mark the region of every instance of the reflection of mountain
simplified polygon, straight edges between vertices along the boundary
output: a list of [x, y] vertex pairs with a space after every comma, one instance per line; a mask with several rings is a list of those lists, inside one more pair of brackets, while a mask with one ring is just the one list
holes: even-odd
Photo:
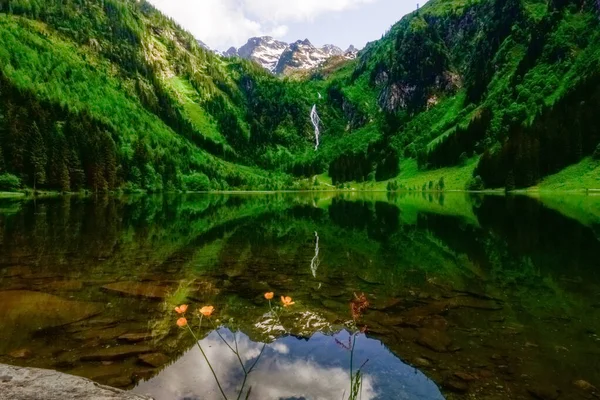
[[[300, 341], [292, 337], [283, 337], [268, 345], [259, 360], [263, 344], [251, 341], [245, 334], [238, 334], [238, 346], [241, 358], [248, 367], [258, 360], [257, 366], [250, 376], [246, 388], [252, 387], [252, 397], [259, 399], [308, 399], [339, 400], [344, 392], [349, 393], [349, 352], [337, 345], [335, 339], [346, 343], [349, 335], [346, 330], [331, 336], [316, 334], [309, 339]], [[356, 345], [355, 355], [360, 365], [368, 359], [363, 385], [362, 398], [366, 400], [373, 399], [419, 399], [426, 400], [443, 399], [436, 385], [423, 375], [402, 362], [385, 349], [378, 341], [359, 335]], [[208, 367], [198, 348], [193, 347], [179, 359], [148, 382], [142, 382], [134, 391], [138, 393], [151, 393], [157, 400], [168, 399], [197, 399], [210, 400], [222, 398]], [[212, 332], [200, 342], [213, 366], [228, 397], [235, 398], [243, 376], [238, 360], [216, 333]], [[222, 328], [224, 338], [233, 343], [232, 332]]]

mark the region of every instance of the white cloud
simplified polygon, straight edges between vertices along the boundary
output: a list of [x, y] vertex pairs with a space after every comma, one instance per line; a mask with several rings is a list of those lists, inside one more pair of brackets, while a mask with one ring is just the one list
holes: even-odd
[[312, 19], [324, 13], [339, 12], [357, 6], [361, 4], [370, 3], [376, 0], [244, 0], [245, 8], [249, 15], [256, 16], [259, 20], [280, 22], [289, 21], [303, 21]]
[[238, 47], [246, 42], [249, 37], [268, 35], [280, 38], [288, 32], [288, 23], [303, 21], [309, 21], [323, 14], [339, 12], [362, 4], [374, 2], [378, 0], [148, 0], [160, 10], [171, 17], [195, 36], [212, 47], [223, 50], [232, 45]]
[[149, 0], [157, 8], [172, 18], [196, 37], [214, 48], [223, 49], [228, 46], [234, 45], [238, 46], [252, 36], [264, 34], [265, 28], [257, 21], [246, 17], [243, 9], [236, 0]]

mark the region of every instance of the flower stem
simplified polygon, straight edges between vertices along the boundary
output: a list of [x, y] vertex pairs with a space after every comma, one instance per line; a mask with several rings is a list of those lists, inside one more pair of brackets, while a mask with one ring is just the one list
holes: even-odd
[[353, 382], [354, 378], [353, 373], [353, 360], [355, 345], [356, 339], [356, 335], [353, 335], [353, 339], [351, 351], [350, 364], [350, 389], [352, 394]]
[[[216, 332], [221, 339], [234, 354], [237, 358], [239, 362], [244, 373], [245, 374], [247, 374], [247, 372], [243, 362], [239, 354], [239, 351], [233, 349], [232, 347], [221, 334], [219, 331], [218, 326], [217, 328], [213, 321], [213, 326]], [[237, 341], [235, 338], [235, 333], [233, 333], [234, 335], [234, 339], [236, 343], [236, 348], [237, 346]]]
[[[201, 346], [199, 341], [197, 337], [194, 333], [192, 329], [187, 325], [189, 331], [195, 339], [197, 347], [199, 348], [211, 371], [220, 391], [222, 395], [225, 400], [229, 400], [228, 399], [223, 389], [213, 368], [204, 351]], [[200, 321], [200, 325], [201, 327], [202, 318], [201, 316]]]
[[[240, 391], [238, 395], [237, 400], [239, 400], [240, 399], [247, 380], [247, 378], [257, 364], [261, 357], [265, 349], [267, 343], [263, 343], [263, 346], [257, 358], [253, 364], [245, 374], [244, 379], [242, 383]], [[250, 390], [252, 389], [250, 389], [246, 398], [248, 398]]]

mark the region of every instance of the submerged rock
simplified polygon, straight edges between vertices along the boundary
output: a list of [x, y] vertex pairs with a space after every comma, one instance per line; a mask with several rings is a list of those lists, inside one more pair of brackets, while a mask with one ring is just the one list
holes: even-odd
[[560, 391], [553, 387], [545, 386], [540, 386], [538, 387], [529, 388], [528, 391], [535, 399], [542, 400], [554, 400], [558, 399], [560, 395]]
[[68, 292], [74, 292], [79, 291], [83, 289], [83, 282], [76, 280], [57, 280], [55, 281], [42, 283], [46, 288], [51, 291]]
[[596, 387], [589, 383], [589, 382], [582, 380], [578, 380], [572, 383], [579, 388], [583, 390], [596, 390]]
[[469, 387], [468, 383], [463, 380], [459, 379], [451, 378], [444, 382], [443, 387], [448, 390], [453, 392], [460, 393], [464, 393], [468, 391]]
[[[98, 314], [102, 311], [102, 306], [96, 303], [92, 303], [67, 300], [60, 297], [39, 292], [17, 290], [0, 292], [0, 337], [4, 339], [0, 341], [0, 352], [24, 345], [32, 333], [41, 330], [63, 326], [86, 319]], [[15, 332], [20, 332], [16, 336]]]
[[162, 300], [168, 295], [169, 291], [168, 287], [156, 285], [151, 283], [129, 282], [117, 282], [102, 286], [102, 290], [115, 292], [124, 295]]
[[139, 356], [140, 361], [141, 361], [146, 364], [157, 368], [162, 366], [166, 364], [170, 361], [169, 357], [161, 353], [154, 353], [150, 354], [144, 354]]
[[26, 275], [30, 275], [32, 272], [31, 268], [26, 266], [14, 266], [6, 268], [3, 271], [3, 275], [5, 278], [18, 277], [24, 276]]
[[114, 339], [118, 337], [126, 332], [126, 328], [118, 327], [98, 328], [93, 328], [88, 330], [84, 330], [80, 332], [73, 335], [72, 337], [77, 340], [89, 340], [96, 339], [101, 341], [105, 341]]
[[88, 379], [73, 376], [54, 371], [40, 369], [15, 367], [0, 364], [0, 399], [23, 400], [68, 400], [83, 399], [106, 400], [151, 400], [151, 398], [122, 391], [118, 389], [100, 385]]
[[454, 377], [458, 378], [461, 380], [468, 382], [472, 381], [477, 380], [477, 377], [471, 374], [459, 371], [454, 373]]
[[127, 342], [134, 343], [145, 341], [148, 340], [152, 338], [152, 333], [142, 332], [140, 333], [130, 333], [124, 334], [118, 337], [118, 341], [119, 340]]
[[122, 345], [124, 346], [119, 346], [101, 349], [95, 351], [84, 355], [80, 357], [80, 361], [109, 361], [120, 360], [146, 353], [150, 353], [154, 350], [148, 346], [136, 345]]
[[451, 351], [448, 349], [452, 342], [449, 336], [444, 332], [432, 329], [423, 328], [418, 330], [419, 336], [417, 339], [417, 343], [436, 352], [442, 353]]
[[31, 350], [27, 349], [20, 349], [10, 352], [9, 355], [10, 357], [18, 359], [25, 359], [30, 358], [33, 354]]
[[422, 357], [418, 357], [413, 360], [413, 365], [416, 367], [422, 368], [426, 368], [431, 366], [431, 362], [428, 360]]

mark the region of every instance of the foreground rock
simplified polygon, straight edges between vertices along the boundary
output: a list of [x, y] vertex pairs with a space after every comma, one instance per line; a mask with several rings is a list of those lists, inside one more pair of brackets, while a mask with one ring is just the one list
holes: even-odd
[[89, 380], [49, 370], [16, 367], [0, 364], [0, 400], [60, 400], [83, 399], [106, 400], [151, 400], [151, 397], [136, 395], [113, 388], [100, 385]]

